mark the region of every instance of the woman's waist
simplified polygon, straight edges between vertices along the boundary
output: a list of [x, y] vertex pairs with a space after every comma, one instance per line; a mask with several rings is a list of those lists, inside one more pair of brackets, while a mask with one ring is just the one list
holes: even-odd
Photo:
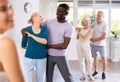
[[90, 45], [90, 41], [79, 40], [78, 39], [77, 44], [86, 45]]

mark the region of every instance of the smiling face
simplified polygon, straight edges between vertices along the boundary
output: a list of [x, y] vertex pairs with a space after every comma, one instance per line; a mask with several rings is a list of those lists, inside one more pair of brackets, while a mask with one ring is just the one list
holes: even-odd
[[56, 13], [58, 21], [65, 20], [66, 16], [68, 13], [67, 9], [64, 8], [59, 6]]
[[89, 27], [90, 25], [90, 18], [86, 17], [82, 19], [82, 25], [86, 27]]
[[103, 17], [103, 12], [99, 11], [97, 14], [97, 22], [100, 23], [103, 21], [104, 15]]
[[6, 0], [0, 0], [0, 32], [3, 32], [13, 27], [14, 26], [13, 19], [13, 11], [8, 5], [8, 1]]
[[88, 20], [86, 20], [84, 21], [83, 22], [83, 26], [87, 27], [91, 24], [90, 23]]

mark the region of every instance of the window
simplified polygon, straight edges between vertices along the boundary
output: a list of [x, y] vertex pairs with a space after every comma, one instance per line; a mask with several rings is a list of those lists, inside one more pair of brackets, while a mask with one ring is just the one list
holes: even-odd
[[62, 3], [65, 3], [69, 5], [70, 7], [69, 13], [67, 17], [67, 18], [72, 25], [73, 25], [73, 2], [58, 2], [58, 5]]
[[[84, 0], [78, 0], [78, 6], [77, 4], [78, 8], [78, 12], [77, 21], [77, 26], [81, 27], [82, 26], [81, 23], [81, 19], [86, 16], [89, 16], [91, 19], [92, 21], [92, 23], [95, 18], [96, 13], [100, 10], [104, 12], [104, 19], [110, 29], [109, 32], [112, 31], [117, 31], [120, 35], [120, 17], [119, 19], [120, 11], [120, 0]], [[73, 2], [73, 0], [58, 0], [59, 2], [57, 3], [66, 3], [70, 5], [70, 12], [68, 16], [68, 19], [71, 23], [73, 26], [73, 15], [74, 17], [73, 12], [73, 5], [74, 7]], [[111, 1], [111, 5], [110, 2], [110, 1]]]
[[117, 33], [118, 34], [120, 34], [120, 17], [119, 19], [120, 13], [120, 8], [112, 8], [111, 13], [111, 31], [113, 31]]
[[93, 14], [93, 9], [91, 8], [79, 8], [78, 11], [78, 21], [77, 25], [78, 27], [82, 27], [81, 22], [81, 21], [83, 18], [84, 17], [90, 17], [92, 21], [93, 19], [94, 21]]

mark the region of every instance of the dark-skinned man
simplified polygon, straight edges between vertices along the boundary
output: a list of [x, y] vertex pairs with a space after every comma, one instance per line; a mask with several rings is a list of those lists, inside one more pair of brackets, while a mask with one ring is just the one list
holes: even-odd
[[48, 47], [48, 53], [47, 68], [47, 82], [53, 82], [53, 77], [54, 69], [55, 65], [57, 65], [63, 78], [64, 78], [65, 82], [73, 82], [73, 80], [71, 74], [70, 74], [66, 59], [65, 55], [66, 51], [66, 49], [68, 46], [71, 39], [72, 33], [73, 30], [71, 25], [70, 25], [66, 19], [66, 17], [68, 14], [69, 10], [69, 6], [66, 4], [60, 4], [57, 9], [57, 10], [56, 14], [57, 18], [50, 20], [44, 22], [44, 24], [48, 27], [48, 31], [49, 35], [47, 49]]
[[[67, 62], [65, 55], [66, 51], [66, 49], [68, 46], [71, 39], [72, 33], [73, 30], [71, 25], [70, 25], [66, 19], [66, 17], [68, 14], [69, 10], [69, 6], [66, 4], [60, 4], [57, 9], [56, 16], [56, 18], [54, 19], [48, 20], [44, 22], [44, 26], [45, 24], [48, 28], [48, 42], [47, 47], [48, 51], [47, 64], [46, 82], [53, 82], [53, 77], [54, 69], [55, 65], [57, 65], [59, 70], [60, 70], [60, 74], [61, 72], [63, 79], [64, 77], [65, 82], [74, 82], [70, 73], [69, 70]], [[22, 29], [22, 34], [25, 35], [25, 29], [26, 28]]]

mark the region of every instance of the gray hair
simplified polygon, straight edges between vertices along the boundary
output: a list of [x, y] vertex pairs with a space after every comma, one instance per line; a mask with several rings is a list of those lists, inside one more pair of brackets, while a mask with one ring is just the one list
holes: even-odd
[[81, 23], [84, 27], [83, 22], [85, 21], [89, 21], [87, 22], [91, 23], [91, 21], [89, 17], [84, 17], [81, 22]]
[[104, 16], [104, 12], [102, 11], [98, 11], [97, 14], [99, 13], [103, 14], [101, 15]]

